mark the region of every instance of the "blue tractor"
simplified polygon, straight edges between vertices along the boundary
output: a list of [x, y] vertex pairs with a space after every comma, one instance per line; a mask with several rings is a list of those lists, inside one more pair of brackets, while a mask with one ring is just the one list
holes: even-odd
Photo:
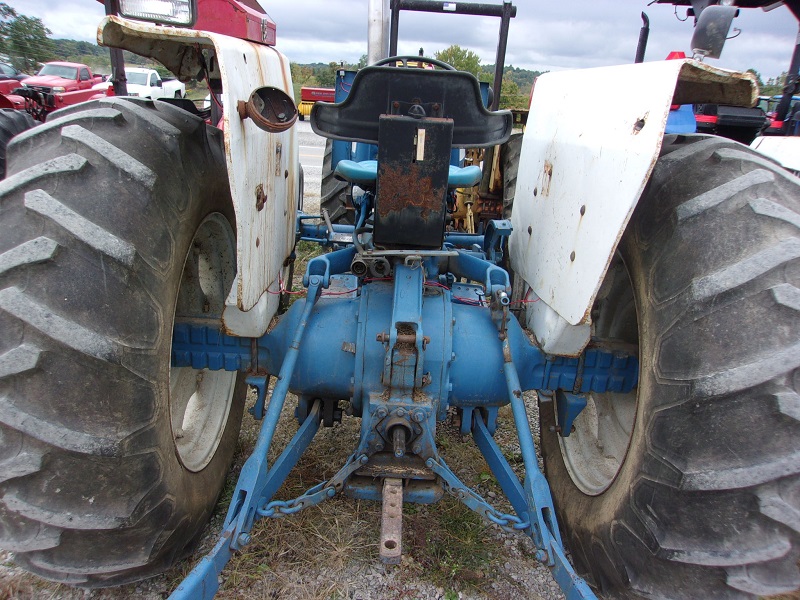
[[[505, 110], [486, 110], [476, 77], [430, 60], [437, 69], [404, 68], [395, 56], [360, 70], [344, 102], [315, 105], [310, 118], [315, 131], [332, 140], [376, 145], [375, 159], [338, 161], [335, 176], [361, 189], [352, 226], [295, 211], [302, 194], [289, 61], [273, 48], [275, 28], [251, 0], [152, 0], [147, 8], [121, 0], [119, 12], [100, 23], [100, 42], [153, 56], [182, 78], [206, 79], [215, 98], [211, 125], [183, 102], [111, 97], [62, 110], [10, 142], [0, 196], [0, 544], [25, 568], [44, 577], [86, 587], [115, 585], [159, 574], [198, 542], [220, 491], [237, 442], [247, 384], [257, 392], [251, 415], [261, 421], [259, 439], [239, 476], [218, 541], [174, 593], [174, 598], [211, 598], [227, 561], [250, 544], [256, 520], [293, 514], [340, 494], [383, 503], [379, 558], [390, 564], [400, 560], [404, 503], [434, 503], [447, 493], [491, 522], [530, 538], [567, 597], [741, 598], [791, 591], [800, 587], [800, 216], [800, 182], [777, 165], [741, 144], [713, 136], [664, 134], [671, 105], [710, 102], [745, 106], [757, 97], [752, 78], [686, 59], [545, 74], [538, 79], [519, 153], [511, 219], [491, 219], [479, 235], [451, 230], [447, 220], [450, 191], [480, 182], [480, 168], [451, 165], [453, 149], [500, 147], [512, 133], [512, 115]], [[360, 436], [337, 473], [292, 499], [279, 500], [279, 489], [319, 429], [341, 420], [345, 404], [360, 423]], [[437, 449], [437, 428], [453, 412], [475, 443], [509, 501], [505, 510], [464, 483]], [[294, 247], [300, 239], [316, 241], [331, 250], [310, 260], [303, 275], [304, 297], [277, 315]], [[494, 436], [503, 406], [510, 406], [524, 473], [519, 478]], [[514, 6], [392, 0], [392, 22], [400, 9], [493, 10], [507, 25]], [[289, 392], [297, 395], [297, 431], [279, 457], [267, 460]], [[584, 89], [616, 91], [595, 101], [604, 119], [575, 120], [585, 96], [574, 93], [576, 79]], [[529, 424], [527, 390], [538, 394], [539, 431]], [[378, 18], [377, 45], [390, 55]], [[538, 435], [545, 468], [540, 471], [534, 440]]]

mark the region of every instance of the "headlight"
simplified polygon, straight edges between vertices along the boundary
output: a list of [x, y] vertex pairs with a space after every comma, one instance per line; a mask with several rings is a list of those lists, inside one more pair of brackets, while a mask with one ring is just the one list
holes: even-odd
[[196, 0], [119, 0], [119, 14], [124, 17], [186, 27], [191, 27], [196, 19]]
[[57, 86], [55, 87], [53, 87], [51, 91], [53, 93], [63, 93], [66, 91], [65, 87]]
[[28, 87], [26, 83], [22, 82], [20, 82], [20, 86], [24, 88]]

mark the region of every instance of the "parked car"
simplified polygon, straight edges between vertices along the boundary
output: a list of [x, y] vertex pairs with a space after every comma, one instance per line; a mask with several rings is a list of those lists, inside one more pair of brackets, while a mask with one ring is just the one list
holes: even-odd
[[147, 97], [152, 99], [169, 98], [184, 98], [186, 94], [185, 89], [185, 84], [173, 78], [162, 78], [156, 70], [145, 68], [132, 68], [126, 68], [127, 87], [128, 95], [133, 96]]
[[26, 110], [36, 119], [44, 121], [48, 113], [58, 109], [92, 99], [103, 93], [93, 88], [97, 84], [103, 82], [103, 76], [93, 75], [90, 68], [86, 64], [65, 62], [50, 62], [45, 64], [36, 76], [29, 77], [19, 84], [20, 86], [10, 94], [5, 91], [6, 97], [15, 107], [20, 102], [24, 102]]
[[30, 76], [24, 73], [23, 73], [8, 63], [0, 62], [0, 81], [5, 80], [13, 79], [17, 81], [22, 81]]

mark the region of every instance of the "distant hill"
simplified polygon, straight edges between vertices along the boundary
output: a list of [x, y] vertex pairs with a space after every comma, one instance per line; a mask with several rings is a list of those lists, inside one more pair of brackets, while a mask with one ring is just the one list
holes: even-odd
[[[55, 39], [53, 52], [55, 60], [83, 63], [89, 65], [95, 72], [107, 74], [111, 72], [109, 50], [94, 43], [67, 39]], [[521, 107], [526, 106], [534, 79], [543, 72], [508, 65], [505, 69], [504, 80], [510, 79], [516, 86], [511, 85], [509, 91], [504, 84], [503, 100], [505, 104]], [[292, 68], [296, 99], [299, 101], [299, 90], [301, 86], [310, 86], [333, 87], [334, 70], [335, 63], [316, 62], [307, 64], [292, 64]], [[155, 61], [126, 51], [123, 53], [126, 64], [145, 66], [158, 69], [164, 76], [167, 72], [165, 68]], [[482, 71], [489, 81], [493, 77], [494, 65], [481, 65]], [[345, 65], [345, 68], [355, 68], [355, 65]]]
[[[87, 64], [95, 72], [107, 74], [111, 72], [109, 49], [90, 42], [67, 39], [53, 39], [53, 48], [54, 60]], [[126, 64], [156, 67], [164, 74], [168, 73], [161, 65], [154, 61], [124, 50], [123, 55]]]

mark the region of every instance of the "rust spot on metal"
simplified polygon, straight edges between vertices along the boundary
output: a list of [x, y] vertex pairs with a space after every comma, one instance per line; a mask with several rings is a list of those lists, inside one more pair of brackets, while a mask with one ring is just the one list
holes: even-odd
[[503, 358], [505, 363], [510, 363], [512, 362], [512, 358], [510, 348], [508, 344], [504, 344], [503, 347]]
[[247, 112], [247, 102], [240, 100], [237, 103], [237, 110], [239, 117], [243, 120], [248, 117]]
[[548, 196], [550, 192], [550, 187], [552, 179], [553, 171], [553, 164], [549, 161], [545, 161], [542, 177], [542, 193], [544, 196]]
[[267, 200], [267, 196], [265, 192], [264, 193], [264, 188], [263, 184], [258, 184], [256, 187], [256, 207], [258, 211], [263, 210]]
[[398, 478], [385, 478], [383, 482], [381, 533], [381, 542], [379, 555], [382, 562], [386, 564], [397, 564], [401, 563], [402, 548], [401, 544], [402, 530], [403, 481]]
[[395, 168], [390, 165], [385, 165], [382, 170], [380, 182], [379, 199], [377, 210], [382, 218], [389, 218], [410, 209], [418, 209], [420, 218], [426, 221], [432, 212], [435, 219], [440, 217], [441, 206], [444, 201], [445, 189], [434, 186], [431, 177], [420, 177], [420, 169], [417, 164], [412, 163], [403, 168]]
[[400, 458], [377, 454], [372, 456], [367, 464], [356, 471], [355, 475], [374, 478], [381, 477], [395, 477], [407, 479], [418, 479], [432, 481], [436, 480], [436, 476], [425, 464], [423, 460], [416, 456], [407, 454]]

